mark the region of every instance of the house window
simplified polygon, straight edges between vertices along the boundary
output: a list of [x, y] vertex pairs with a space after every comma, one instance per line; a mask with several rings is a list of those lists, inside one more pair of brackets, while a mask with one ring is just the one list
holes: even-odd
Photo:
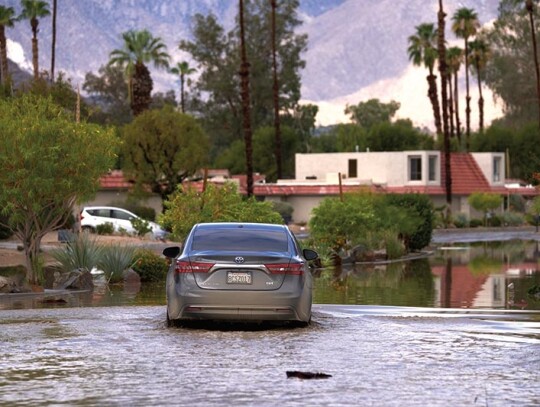
[[415, 156], [411, 156], [413, 157], [409, 157], [409, 180], [412, 181], [421, 181], [422, 179], [422, 164], [421, 157]]
[[435, 181], [438, 179], [437, 178], [438, 156], [434, 155], [430, 155], [429, 158], [429, 167], [428, 180], [431, 181]]
[[493, 182], [500, 182], [501, 180], [501, 167], [502, 161], [501, 157], [494, 157], [493, 160]]
[[351, 178], [357, 178], [358, 174], [357, 173], [357, 168], [358, 168], [356, 159], [349, 159], [348, 162], [348, 177]]

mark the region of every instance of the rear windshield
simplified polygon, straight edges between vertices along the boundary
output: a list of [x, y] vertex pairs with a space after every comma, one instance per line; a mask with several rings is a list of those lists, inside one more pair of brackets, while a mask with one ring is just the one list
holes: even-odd
[[206, 251], [210, 250], [223, 251], [259, 251], [288, 252], [288, 241], [286, 231], [276, 231], [245, 229], [241, 227], [236, 229], [200, 229], [195, 232], [192, 245], [192, 250], [197, 251]]

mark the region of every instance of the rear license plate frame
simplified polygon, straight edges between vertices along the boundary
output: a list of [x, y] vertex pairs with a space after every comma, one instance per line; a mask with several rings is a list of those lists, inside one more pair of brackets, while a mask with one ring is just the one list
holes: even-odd
[[227, 274], [227, 284], [244, 285], [251, 285], [253, 282], [252, 274], [251, 272], [241, 271], [228, 271]]

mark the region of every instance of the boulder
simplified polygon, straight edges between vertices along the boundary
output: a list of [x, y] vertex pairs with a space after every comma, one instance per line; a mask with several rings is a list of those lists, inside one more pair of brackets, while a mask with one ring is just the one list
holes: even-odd
[[87, 290], [92, 290], [94, 287], [93, 278], [91, 274], [88, 270], [84, 269], [77, 269], [67, 273], [63, 273], [55, 272], [55, 280], [53, 284], [53, 289], [64, 289]]
[[25, 276], [15, 275], [8, 277], [0, 276], [0, 293], [23, 293], [31, 291], [30, 287], [26, 284], [24, 277]]

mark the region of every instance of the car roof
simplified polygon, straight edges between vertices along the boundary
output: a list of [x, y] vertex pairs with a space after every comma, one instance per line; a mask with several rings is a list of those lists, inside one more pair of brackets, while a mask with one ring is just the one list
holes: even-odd
[[92, 209], [107, 209], [120, 210], [130, 212], [129, 210], [123, 208], [110, 206], [87, 206], [83, 207], [83, 210]]
[[230, 229], [243, 228], [251, 230], [285, 230], [288, 228], [284, 225], [276, 224], [261, 223], [237, 222], [217, 222], [213, 223], [202, 223], [196, 224], [194, 228], [201, 229]]

